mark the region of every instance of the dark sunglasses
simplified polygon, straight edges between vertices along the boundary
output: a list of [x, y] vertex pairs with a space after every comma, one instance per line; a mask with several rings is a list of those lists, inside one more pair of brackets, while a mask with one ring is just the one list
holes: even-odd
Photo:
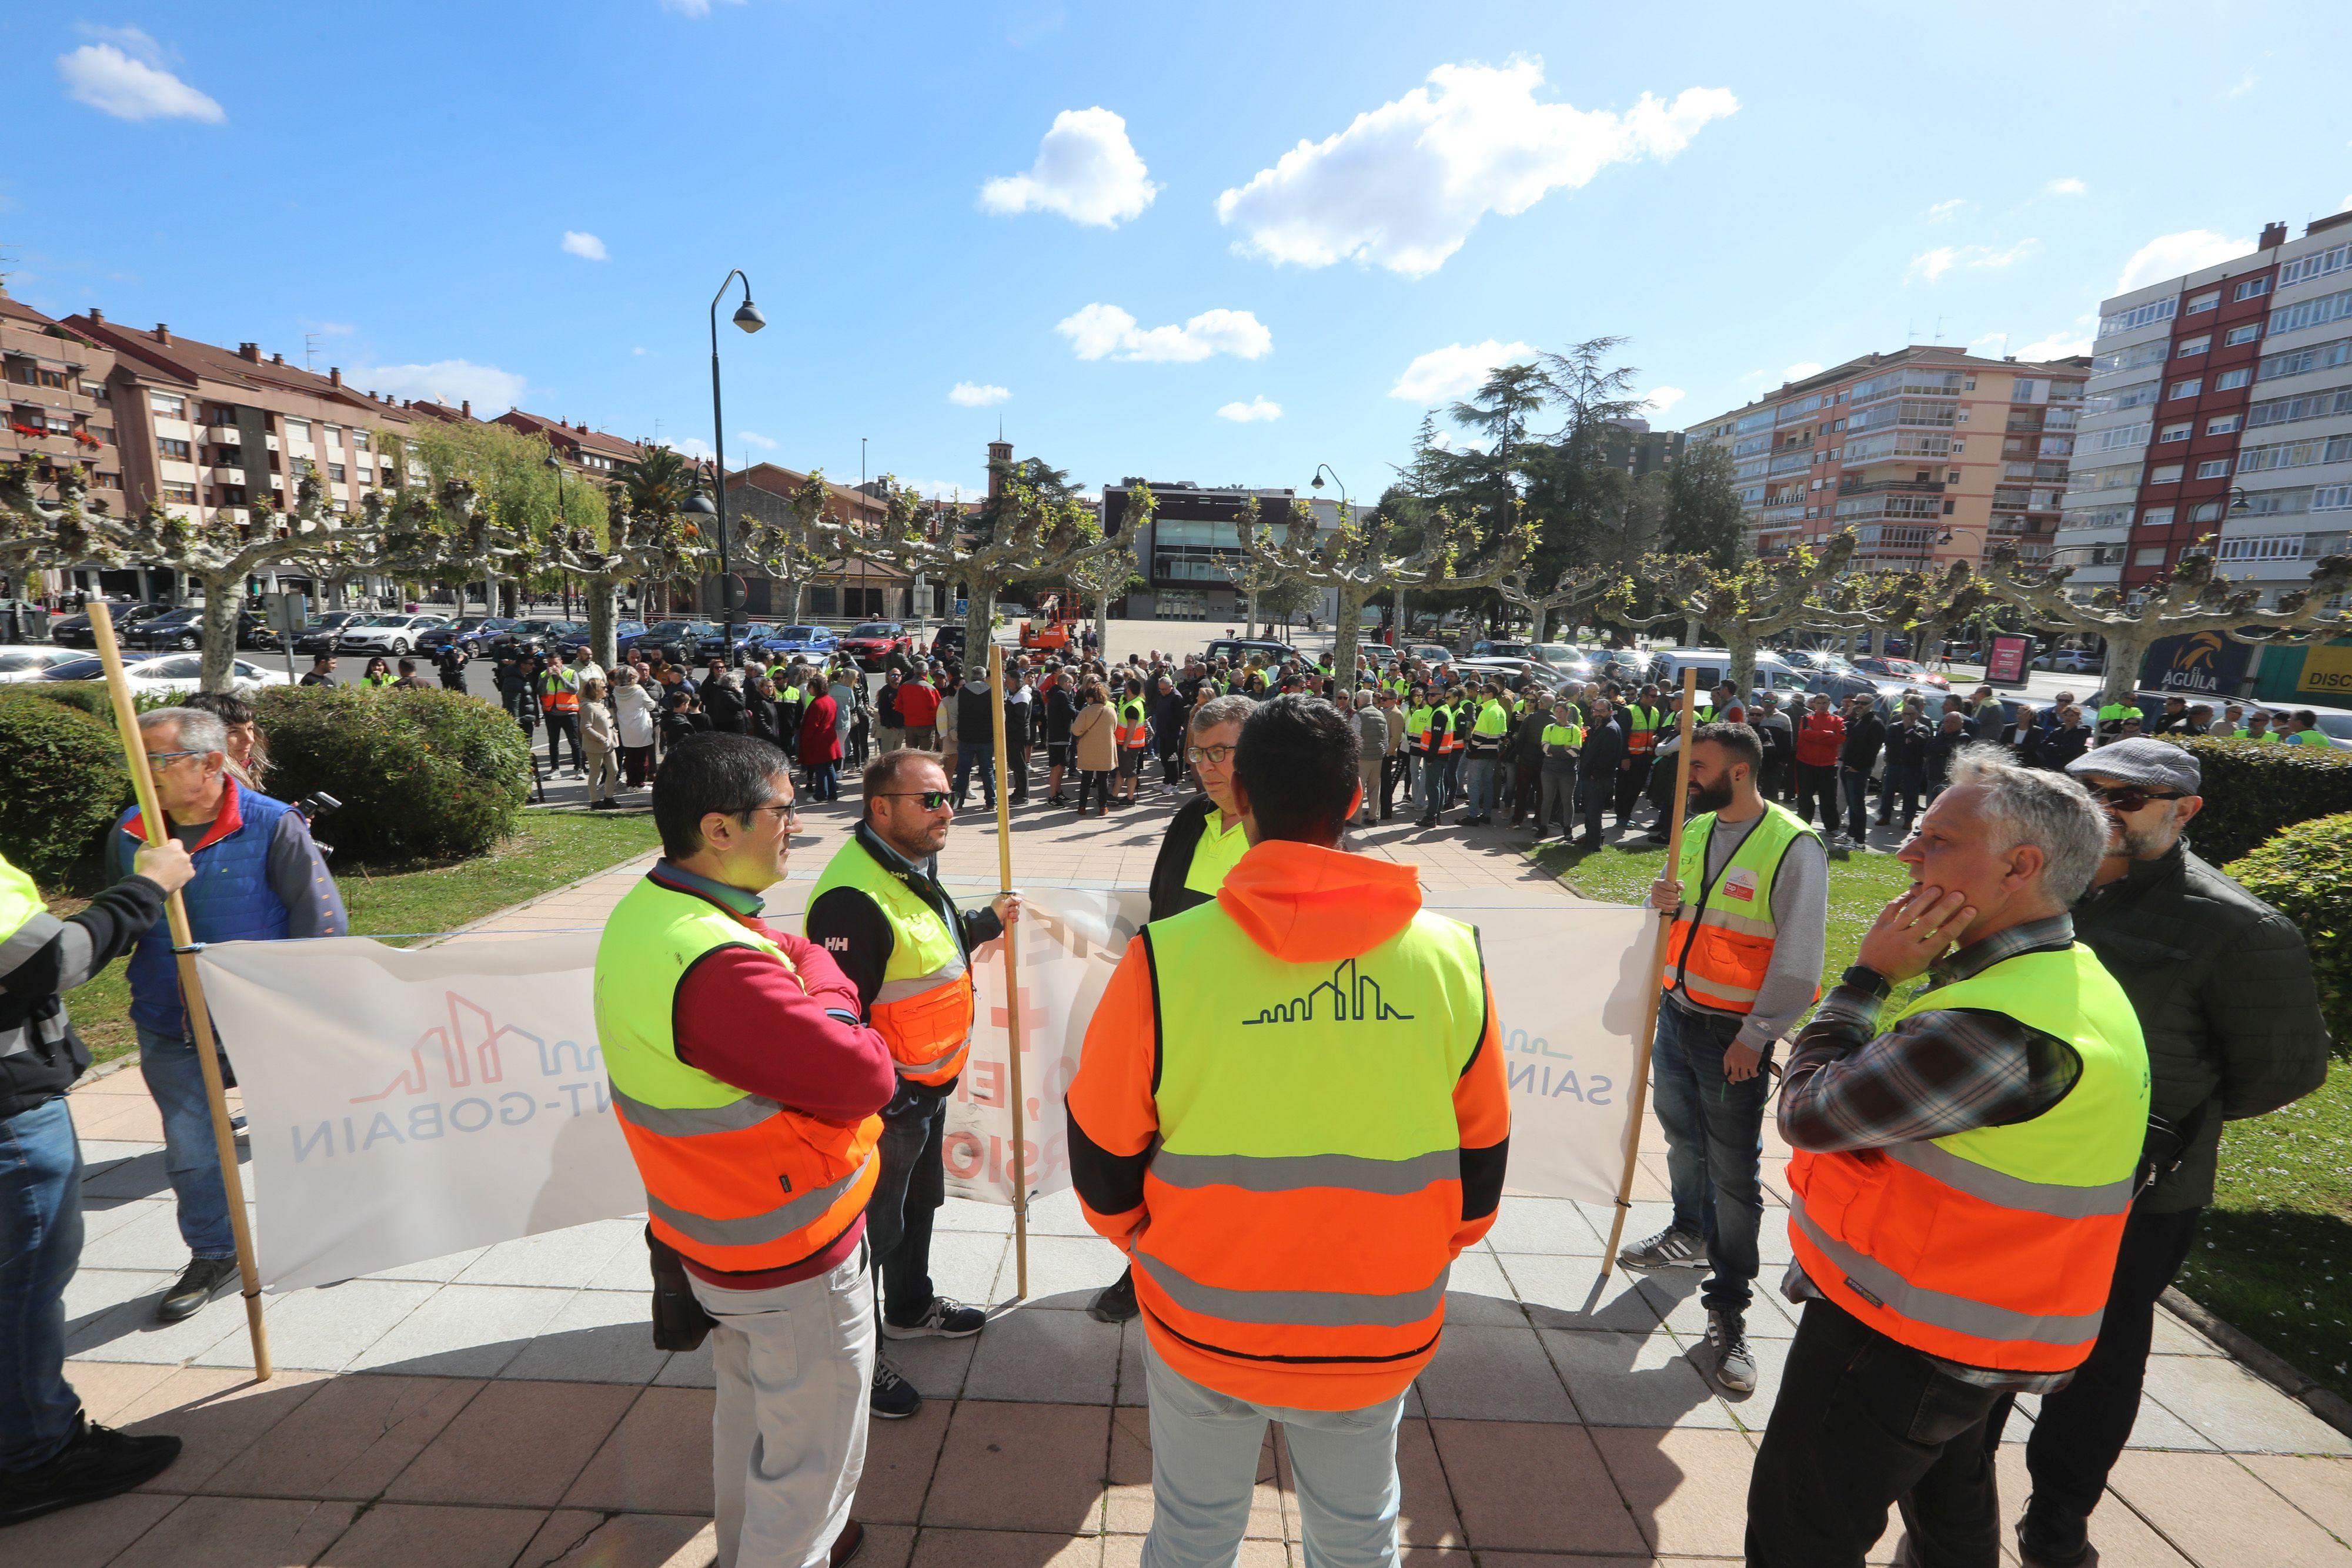
[[2154, 800], [2176, 800], [2186, 797], [2186, 791], [2155, 791], [2137, 787], [2092, 788], [2090, 793], [2112, 809], [2126, 814], [2136, 812]]
[[927, 790], [923, 791], [892, 791], [877, 792], [877, 798], [901, 798], [917, 800], [924, 810], [936, 810], [950, 803], [950, 793], [945, 790]]

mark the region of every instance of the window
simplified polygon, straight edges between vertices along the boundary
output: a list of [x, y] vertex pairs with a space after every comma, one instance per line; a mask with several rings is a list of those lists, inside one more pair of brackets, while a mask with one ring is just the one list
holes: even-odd
[[364, 453], [371, 450], [371, 433], [366, 431], [353, 431], [352, 435], [352, 443], [355, 449], [360, 452]]
[[2148, 473], [2148, 483], [2152, 485], [2179, 482], [2183, 475], [2183, 465], [2179, 464], [2158, 465]]
[[2266, 356], [2260, 362], [2257, 372], [2258, 379], [2265, 380], [2332, 367], [2352, 361], [2352, 337], [2285, 350]]
[[2237, 285], [2232, 297], [2234, 301], [2241, 301], [2263, 296], [2270, 291], [2272, 279], [2267, 276], [2245, 280]]
[[2171, 507], [2149, 507], [2141, 516], [2141, 526], [2149, 528], [2168, 528], [2174, 522], [2175, 509]]
[[2190, 378], [2173, 383], [2168, 394], [2168, 398], [2196, 397], [2202, 392], [2202, 378]]
[[1948, 476], [1947, 484], [1957, 484], [1960, 482], [1961, 476], [1960, 471], [1957, 469], [1948, 470]]
[[2220, 301], [2221, 291], [2217, 287], [2190, 298], [2187, 304], [2186, 314], [2195, 314], [2216, 308]]
[[161, 486], [163, 497], [166, 502], [194, 503], [197, 497], [193, 484], [166, 481]]
[[2192, 508], [2189, 517], [2192, 523], [2210, 523], [2219, 521], [2221, 516], [2222, 507], [2221, 502], [2215, 501], [2199, 504]]
[[2306, 256], [2286, 263], [2279, 269], [2278, 279], [2280, 287], [2333, 274], [2352, 265], [2352, 242], [2321, 253]]
[[2032, 378], [2019, 378], [2013, 382], [2011, 402], [2029, 402], [2042, 401], [2035, 395], [2038, 382]]
[[2191, 357], [2205, 353], [2210, 346], [2210, 334], [2204, 334], [2182, 340], [2178, 343], [2174, 357]]
[[2212, 418], [2207, 423], [2206, 431], [2207, 435], [2218, 435], [2234, 433], [2242, 428], [2243, 422], [2242, 415], [2233, 413]]
[[2146, 405], [2159, 400], [2162, 384], [2159, 381], [2150, 381], [2121, 388], [2091, 400], [2087, 410], [2094, 413], [2118, 412]]
[[1977, 389], [1977, 378], [1973, 376], [1968, 376], [1963, 382], [1963, 389], [1969, 392]]
[[285, 433], [288, 439], [307, 442], [310, 441], [310, 426], [309, 421], [290, 418], [286, 421]]
[[1945, 515], [1948, 516], [1956, 514], [1957, 498], [1948, 497], [1944, 500], [1943, 508]]
[[2214, 391], [2226, 392], [2244, 387], [2251, 382], [2253, 374], [2250, 366], [2222, 371], [2214, 379]]
[[2339, 484], [2315, 487], [2311, 498], [2310, 508], [2314, 512], [2352, 509], [2352, 485]]
[[156, 413], [173, 419], [184, 419], [186, 413], [185, 398], [161, 393], [150, 393], [151, 409]]
[[326, 444], [331, 447], [340, 447], [342, 444], [342, 429], [331, 424], [324, 426], [324, 436]]
[[2236, 462], [2240, 473], [2332, 463], [2352, 461], [2352, 434], [2347, 434], [2243, 447]]
[[2230, 471], [2230, 459], [2223, 458], [2200, 461], [2196, 466], [2196, 478], [2208, 479], [2226, 476]]
[[2181, 423], [2164, 427], [2158, 436], [2158, 443], [2164, 443], [2188, 439], [2193, 431], [2193, 423]]
[[1966, 450], [1964, 438], [1962, 439], [1954, 439], [1950, 445], [1950, 451], [1953, 455], [1964, 455]]
[[2167, 549], [2162, 546], [2142, 548], [2136, 551], [2133, 558], [2133, 563], [2137, 566], [2161, 566], [2164, 562]]
[[2216, 559], [2221, 560], [2261, 560], [2302, 559], [2305, 536], [2295, 535], [2224, 538], [2220, 540]]
[[1846, 423], [1843, 418], [1833, 420], [1831, 426], [1832, 432], [1843, 432], [1846, 427]]
[[169, 438], [160, 438], [157, 443], [159, 453], [164, 458], [185, 462], [193, 461], [192, 446], [190, 441]]
[[346, 469], [343, 464], [331, 462], [327, 466], [329, 478], [331, 482], [340, 483], [346, 481]]
[[2174, 298], [2167, 298], [2142, 305], [2100, 319], [2097, 336], [2102, 339], [2158, 322], [2174, 319], [2179, 302]]
[[2324, 324], [2352, 316], [2352, 290], [2347, 290], [2273, 309], [2268, 329], [2272, 335]]
[[2171, 345], [2165, 340], [2156, 340], [2126, 349], [2095, 356], [2093, 361], [2093, 375], [2104, 375], [2141, 367], [2168, 358]]
[[2249, 323], [2227, 329], [2224, 338], [2224, 346], [2237, 346], [2255, 340], [2261, 336], [2263, 326], [2259, 323]]
[[2252, 404], [2247, 411], [2247, 425], [2254, 428], [2352, 412], [2352, 384], [2294, 396], [2279, 398]]

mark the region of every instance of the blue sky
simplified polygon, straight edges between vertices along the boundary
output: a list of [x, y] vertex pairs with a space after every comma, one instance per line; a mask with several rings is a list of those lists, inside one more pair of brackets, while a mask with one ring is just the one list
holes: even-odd
[[1674, 425], [1719, 411], [1803, 368], [1913, 340], [2042, 354], [2077, 350], [2097, 303], [2136, 264], [2146, 281], [2236, 253], [2273, 217], [2300, 226], [2352, 193], [2352, 130], [2338, 80], [2352, 15], [2343, 5], [1985, 5], [1969, 7], [1517, 5], [853, 5], [780, 0], [578, 0], [566, 5], [413, 2], [397, 6], [10, 6], [0, 19], [0, 85], [16, 155], [0, 169], [0, 264], [25, 301], [300, 356], [305, 334], [360, 386], [521, 406], [628, 434], [709, 442], [706, 306], [730, 267], [747, 270], [770, 328], [749, 340], [724, 326], [728, 452], [856, 479], [863, 436], [873, 472], [977, 488], [995, 427], [1091, 486], [1123, 476], [1300, 486], [1321, 461], [1369, 497], [1406, 457], [1416, 423], [1503, 350], [1615, 333]]

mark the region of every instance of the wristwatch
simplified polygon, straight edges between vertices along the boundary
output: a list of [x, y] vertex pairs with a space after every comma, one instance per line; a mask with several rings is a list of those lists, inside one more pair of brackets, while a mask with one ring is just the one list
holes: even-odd
[[1888, 977], [1867, 967], [1857, 964], [1847, 967], [1841, 976], [1841, 984], [1867, 993], [1878, 999], [1884, 999], [1891, 993], [1892, 984]]

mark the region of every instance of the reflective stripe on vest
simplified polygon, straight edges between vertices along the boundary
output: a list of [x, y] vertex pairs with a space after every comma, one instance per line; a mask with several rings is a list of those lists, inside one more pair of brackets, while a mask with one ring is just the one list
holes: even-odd
[[1433, 710], [1427, 705], [1409, 710], [1406, 720], [1409, 747], [1412, 751], [1425, 753], [1428, 749]]
[[2097, 1335], [2138, 1167], [2149, 1103], [2147, 1057], [2137, 1019], [2127, 998], [2085, 946], [2017, 956], [1967, 979], [1928, 990], [1884, 1028], [1920, 1012], [1957, 1009], [1994, 1010], [2069, 1043], [2083, 1062], [2080, 1079], [2055, 1106], [2027, 1122], [1872, 1150], [1791, 1156], [1790, 1234], [1797, 1259], [1825, 1296], [1898, 1343], [1965, 1364], [2021, 1371], [2063, 1371], [2081, 1364]]
[[1650, 755], [1656, 745], [1656, 732], [1663, 721], [1662, 711], [1654, 707], [1645, 708], [1638, 704], [1627, 704], [1624, 710], [1629, 716], [1627, 747], [1630, 755], [1639, 757]]
[[[1485, 1031], [1486, 991], [1474, 929], [1424, 912], [1394, 936], [1338, 964], [1283, 962], [1262, 949], [1215, 902], [1147, 925], [1160, 1059], [1153, 1096], [1160, 1138], [1144, 1178], [1150, 1223], [1134, 1244], [1139, 1299], [1152, 1322], [1211, 1357], [1393, 1365], [1433, 1350], [1441, 1325], [1452, 1236], [1461, 1222], [1460, 1134], [1451, 1098]], [[1173, 978], [1214, 975], [1214, 985], [1171, 983]]]
[[1122, 731], [1122, 743], [1127, 748], [1140, 749], [1147, 746], [1149, 738], [1145, 705], [1139, 701], [1130, 701], [1123, 706], [1121, 712], [1127, 722]]
[[1777, 934], [1770, 904], [1777, 870], [1792, 843], [1813, 830], [1785, 808], [1768, 800], [1763, 817], [1752, 827], [1712, 884], [1705, 880], [1708, 846], [1717, 821], [1713, 812], [1694, 819], [1685, 826], [1678, 877], [1685, 891], [1668, 938], [1662, 987], [1671, 992], [1680, 986], [1694, 1003], [1720, 1011], [1751, 1012], [1768, 970]]
[[790, 970], [790, 961], [772, 941], [704, 898], [648, 879], [626, 894], [606, 924], [596, 958], [594, 999], [598, 1039], [618, 1121], [645, 1182], [653, 1229], [667, 1244], [709, 1268], [738, 1272], [789, 1267], [824, 1250], [860, 1217], [878, 1171], [873, 1153], [882, 1127], [878, 1114], [846, 1127], [821, 1121], [723, 1082], [678, 1059], [672, 1025], [677, 986], [698, 961], [720, 946], [751, 947]]
[[540, 678], [541, 706], [546, 711], [559, 713], [575, 713], [578, 707], [578, 677], [574, 671], [568, 666], [558, 669], [543, 671]]
[[929, 1087], [950, 1082], [963, 1071], [976, 1005], [968, 964], [960, 938], [927, 901], [878, 862], [855, 836], [838, 850], [812, 892], [811, 902], [837, 887], [851, 889], [869, 897], [891, 925], [893, 947], [870, 1009], [869, 1024], [887, 1041], [899, 1077]]
[[1433, 748], [1439, 755], [1451, 754], [1461, 749], [1462, 744], [1456, 733], [1455, 713], [1452, 708], [1442, 706], [1432, 709], [1432, 730], [1433, 740]]

